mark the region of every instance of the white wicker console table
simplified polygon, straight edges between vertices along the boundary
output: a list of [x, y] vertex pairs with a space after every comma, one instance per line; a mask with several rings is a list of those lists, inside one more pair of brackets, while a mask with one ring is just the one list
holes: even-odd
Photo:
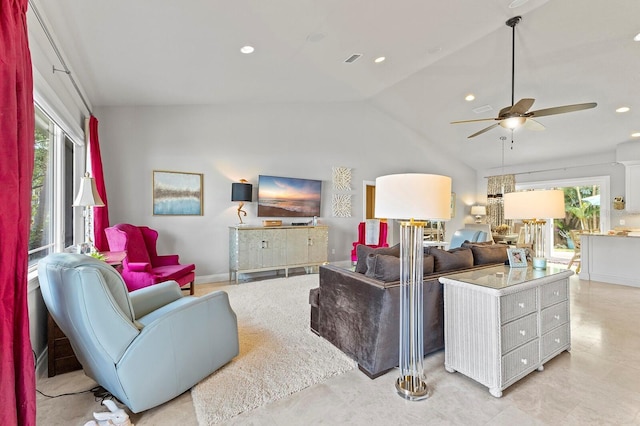
[[542, 270], [497, 266], [491, 268], [454, 274], [439, 279], [444, 284], [445, 344], [445, 369], [452, 373], [457, 371], [488, 387], [491, 394], [496, 397], [502, 397], [502, 391], [534, 370], [543, 371], [543, 364], [563, 351], [570, 349], [569, 277], [574, 273], [569, 270], [552, 267]]

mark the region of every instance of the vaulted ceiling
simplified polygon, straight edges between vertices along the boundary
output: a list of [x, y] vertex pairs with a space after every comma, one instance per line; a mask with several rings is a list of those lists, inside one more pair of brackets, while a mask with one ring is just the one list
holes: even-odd
[[[499, 127], [472, 139], [466, 138], [492, 122], [450, 125], [449, 121], [497, 116], [500, 109], [511, 104], [511, 30], [504, 22], [515, 14], [524, 17], [516, 29], [515, 100], [527, 97], [536, 99], [532, 110], [582, 102], [598, 102], [596, 109], [540, 118], [544, 131], [517, 130], [513, 133], [514, 149], [509, 151], [509, 163], [518, 164], [555, 158], [611, 152], [618, 143], [629, 141], [633, 132], [640, 132], [640, 41], [632, 40], [640, 31], [640, 2], [633, 0], [465, 0], [436, 1], [414, 0], [388, 1], [374, 0], [178, 1], [162, 0], [59, 0], [52, 2], [33, 0], [63, 51], [68, 66], [94, 107], [129, 105], [186, 105], [255, 102], [369, 102], [477, 170], [500, 166], [503, 135], [511, 145], [512, 132]], [[253, 54], [239, 53], [246, 44], [256, 48]], [[353, 63], [344, 63], [353, 54], [363, 55]], [[620, 106], [630, 107], [630, 112], [616, 113]], [[463, 100], [470, 92], [476, 96], [473, 102]], [[374, 63], [382, 55], [386, 61]], [[30, 25], [38, 25], [30, 16]]]

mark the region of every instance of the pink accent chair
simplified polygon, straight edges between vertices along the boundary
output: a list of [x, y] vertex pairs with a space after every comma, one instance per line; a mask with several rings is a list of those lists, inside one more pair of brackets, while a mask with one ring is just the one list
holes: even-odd
[[[365, 243], [366, 242], [365, 233], [366, 226], [365, 222], [360, 222], [358, 226], [358, 241], [353, 242], [353, 248], [351, 252], [351, 258], [352, 262], [357, 262], [357, 253], [356, 249], [359, 244], [366, 245]], [[375, 248], [384, 247], [388, 247], [387, 239], [388, 227], [387, 223], [381, 221], [380, 224], [379, 237], [377, 245], [367, 245], [369, 247]]]
[[156, 244], [158, 237], [158, 232], [146, 226], [137, 226], [129, 224], [119, 224], [105, 229], [110, 251], [125, 251], [126, 255], [123, 260], [121, 273], [129, 292], [161, 282], [172, 280], [176, 281], [181, 288], [190, 283], [190, 295], [194, 294], [195, 264], [179, 264], [179, 255], [166, 255], [158, 256], [156, 248]]

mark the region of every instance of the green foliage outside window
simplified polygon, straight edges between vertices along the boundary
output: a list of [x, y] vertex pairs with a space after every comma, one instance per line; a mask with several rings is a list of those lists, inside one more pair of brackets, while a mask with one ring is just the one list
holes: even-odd
[[50, 139], [48, 129], [36, 128], [34, 140], [35, 142], [34, 166], [32, 182], [31, 219], [29, 246], [29, 251], [48, 244], [49, 237], [45, 231], [49, 229], [50, 223], [50, 213], [48, 207], [48, 186], [50, 185], [48, 177], [49, 173], [50, 155]]

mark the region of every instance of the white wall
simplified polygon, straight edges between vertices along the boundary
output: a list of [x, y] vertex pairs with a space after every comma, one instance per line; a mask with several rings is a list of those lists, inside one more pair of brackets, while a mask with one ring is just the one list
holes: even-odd
[[[362, 220], [362, 183], [386, 174], [408, 172], [424, 172], [451, 176], [457, 197], [457, 217], [447, 225], [449, 235], [467, 219], [469, 207], [475, 201], [476, 172], [455, 159], [441, 155], [428, 142], [396, 121], [365, 103], [333, 103], [329, 104], [265, 104], [169, 107], [100, 107], [94, 112], [100, 123], [99, 129], [111, 224], [122, 222], [147, 225], [159, 231], [159, 253], [180, 253], [181, 261], [196, 263], [198, 282], [227, 279], [228, 275], [228, 226], [237, 223], [236, 204], [230, 201], [231, 183], [243, 178], [254, 184], [254, 199], [259, 174], [316, 179], [323, 180], [322, 214], [319, 221], [330, 226], [329, 243], [329, 260], [349, 259], [352, 243], [356, 238], [357, 223]], [[199, 217], [152, 216], [152, 174], [153, 170], [204, 173], [204, 215]], [[333, 166], [352, 167], [352, 218], [331, 217], [332, 171]], [[257, 202], [245, 204], [248, 215], [244, 222], [260, 225], [262, 218], [256, 218]]]

